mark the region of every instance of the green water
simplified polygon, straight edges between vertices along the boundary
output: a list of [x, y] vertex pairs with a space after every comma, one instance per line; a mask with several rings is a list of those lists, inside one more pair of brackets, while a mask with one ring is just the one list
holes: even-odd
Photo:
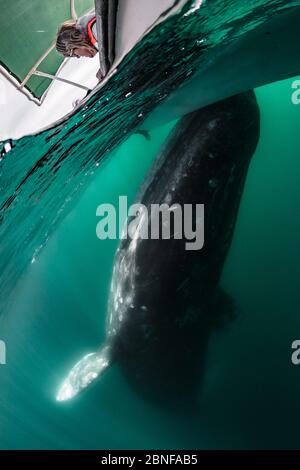
[[198, 407], [185, 413], [167, 412], [143, 402], [129, 387], [115, 366], [100, 383], [73, 402], [61, 405], [55, 402], [55, 393], [66, 372], [83, 354], [94, 350], [103, 341], [106, 305], [116, 241], [99, 241], [96, 237], [96, 207], [103, 202], [116, 203], [119, 195], [128, 195], [131, 201], [159, 148], [173, 123], [152, 132], [152, 142], [147, 142], [139, 135], [131, 136], [103, 166], [74, 209], [64, 221], [18, 288], [9, 311], [1, 319], [1, 337], [7, 342], [7, 365], [0, 368], [0, 448], [65, 448], [69, 449], [162, 448], [299, 448], [298, 434], [300, 379], [300, 368], [291, 364], [291, 342], [300, 337], [299, 242], [300, 219], [299, 204], [300, 198], [299, 129], [300, 107], [291, 104], [291, 79], [256, 90], [262, 114], [262, 133], [260, 143], [250, 169], [233, 244], [224, 271], [222, 284], [238, 303], [238, 320], [228, 329], [212, 337], [207, 363], [204, 385], [199, 392]]
[[206, 1], [208, 12], [205, 16], [179, 14], [159, 26], [136, 47], [120, 66], [116, 75], [65, 123], [59, 123], [49, 130], [17, 141], [14, 148], [0, 163], [1, 208], [0, 287], [0, 339], [7, 343], [7, 365], [0, 367], [0, 448], [110, 449], [121, 448], [298, 448], [299, 392], [300, 369], [291, 364], [291, 342], [300, 337], [299, 244], [299, 166], [299, 107], [291, 103], [291, 80], [257, 90], [262, 116], [261, 140], [250, 169], [233, 244], [223, 273], [222, 284], [238, 303], [238, 319], [229, 329], [214, 335], [211, 339], [203, 387], [199, 389], [198, 406], [179, 413], [157, 408], [142, 401], [126, 383], [117, 366], [110, 370], [101, 382], [73, 402], [58, 405], [55, 400], [57, 390], [70, 367], [84, 354], [95, 350], [103, 341], [108, 292], [117, 241], [100, 242], [96, 237], [96, 207], [103, 202], [116, 204], [120, 194], [133, 200], [143, 178], [174, 123], [151, 131], [151, 143], [133, 132], [155, 108], [198, 70], [206, 67], [219, 43], [230, 44], [275, 14], [300, 3], [280, 0], [240, 2], [240, 8], [232, 8], [237, 2]]

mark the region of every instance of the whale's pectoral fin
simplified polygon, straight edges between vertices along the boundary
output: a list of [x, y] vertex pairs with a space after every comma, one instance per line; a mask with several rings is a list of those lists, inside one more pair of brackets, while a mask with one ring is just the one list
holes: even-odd
[[218, 287], [217, 292], [216, 302], [214, 308], [214, 315], [212, 315], [212, 320], [214, 328], [219, 329], [223, 329], [233, 322], [237, 317], [237, 307], [235, 302], [232, 296], [231, 296], [220, 287]]
[[57, 401], [66, 401], [72, 399], [89, 386], [105, 372], [112, 364], [111, 353], [111, 347], [107, 345], [97, 352], [87, 355], [74, 366], [60, 388], [56, 398]]

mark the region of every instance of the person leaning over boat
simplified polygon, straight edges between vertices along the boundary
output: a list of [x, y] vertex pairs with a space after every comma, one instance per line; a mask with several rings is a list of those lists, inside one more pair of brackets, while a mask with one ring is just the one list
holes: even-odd
[[[97, 35], [96, 18], [94, 13], [92, 13], [79, 18], [77, 21], [71, 20], [64, 22], [60, 27], [57, 34], [56, 43], [56, 48], [57, 52], [65, 57], [77, 57], [75, 58], [86, 57], [92, 58], [97, 54], [98, 50]], [[96, 75], [99, 81], [103, 79], [103, 77], [100, 70], [99, 70]]]

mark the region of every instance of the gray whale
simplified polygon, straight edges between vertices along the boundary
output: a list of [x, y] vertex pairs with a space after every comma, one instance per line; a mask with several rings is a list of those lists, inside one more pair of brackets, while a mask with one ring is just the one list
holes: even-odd
[[[98, 352], [88, 355], [75, 365], [59, 390], [57, 400], [62, 401], [72, 398], [100, 377], [112, 364], [117, 363], [133, 387], [146, 398], [158, 402], [178, 402], [193, 394], [204, 369], [205, 353], [211, 332], [224, 321], [222, 317], [231, 316], [231, 300], [219, 287], [220, 276], [230, 246], [249, 165], [258, 143], [260, 128], [259, 109], [253, 92], [248, 92], [225, 100], [192, 113], [181, 119], [173, 131], [141, 188], [137, 201], [150, 208], [151, 204], [205, 204], [205, 243], [203, 249], [198, 251], [186, 251], [185, 240], [170, 239], [144, 240], [138, 236], [122, 240], [116, 254], [108, 308], [106, 342]], [[136, 231], [144, 229], [142, 221]]]

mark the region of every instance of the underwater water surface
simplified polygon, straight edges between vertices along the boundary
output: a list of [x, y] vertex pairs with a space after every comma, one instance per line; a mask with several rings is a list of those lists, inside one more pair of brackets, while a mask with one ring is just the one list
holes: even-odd
[[[262, 115], [261, 139], [250, 168], [233, 243], [222, 277], [222, 285], [234, 298], [238, 306], [238, 318], [228, 329], [217, 333], [211, 339], [203, 387], [199, 390], [197, 406], [176, 412], [146, 403], [130, 388], [116, 366], [97, 384], [73, 402], [61, 404], [55, 401], [56, 392], [66, 373], [83, 354], [94, 351], [104, 338], [106, 309], [114, 256], [118, 240], [99, 241], [96, 236], [96, 207], [103, 202], [117, 204], [119, 195], [127, 195], [131, 202], [174, 122], [150, 131], [151, 141], [132, 133], [152, 109], [205, 62], [206, 53], [220, 37], [228, 42], [269, 15], [259, 1], [241, 2], [241, 11], [222, 10], [227, 16], [227, 30], [219, 30], [215, 23], [202, 25], [193, 14], [170, 19], [139, 45], [119, 68], [119, 72], [68, 121], [35, 136], [30, 136], [15, 142], [15, 147], [1, 163], [1, 295], [0, 338], [7, 343], [7, 364], [0, 367], [0, 449], [164, 449], [299, 448], [298, 434], [300, 378], [300, 369], [291, 364], [291, 342], [300, 337], [299, 242], [300, 219], [299, 106], [291, 104], [292, 79], [256, 90]], [[169, 61], [163, 62], [152, 53], [166, 40]], [[268, 2], [279, 10], [285, 7], [285, 1]], [[230, 19], [236, 27], [232, 33]]]

